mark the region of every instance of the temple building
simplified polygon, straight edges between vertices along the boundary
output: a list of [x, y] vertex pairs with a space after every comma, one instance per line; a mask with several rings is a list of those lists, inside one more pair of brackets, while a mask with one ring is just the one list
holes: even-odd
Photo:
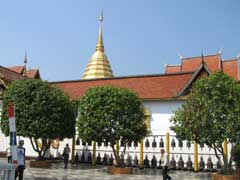
[[[27, 56], [25, 53], [24, 63], [22, 66], [18, 66], [6, 67], [0, 66], [0, 116], [1, 118], [2, 102], [2, 98], [4, 91], [11, 82], [21, 79], [26, 78], [41, 79], [40, 73], [39, 69], [27, 69]], [[0, 156], [3, 156], [7, 147], [9, 146], [9, 137], [5, 137], [5, 135], [1, 132], [1, 128], [0, 131], [0, 145], [1, 143], [0, 150]], [[27, 141], [28, 149], [30, 149], [32, 148], [29, 141], [28, 143]], [[31, 149], [29, 155], [35, 155], [35, 154]]]
[[[194, 82], [201, 77], [220, 70], [232, 77], [238, 82], [240, 79], [240, 59], [227, 60], [223, 61], [221, 57], [221, 51], [212, 55], [202, 55], [194, 57], [184, 58], [182, 56], [180, 65], [166, 65], [164, 74], [141, 75], [135, 76], [114, 77], [107, 57], [104, 53], [103, 37], [102, 33], [102, 22], [103, 18], [101, 15], [100, 20], [100, 27], [96, 49], [89, 62], [81, 80], [52, 82], [52, 84], [58, 87], [68, 94], [73, 99], [78, 99], [91, 87], [96, 87], [109, 85], [121, 87], [130, 89], [136, 92], [141, 100], [145, 108], [146, 121], [148, 129], [150, 133], [148, 137], [143, 141], [145, 142], [144, 153], [151, 159], [154, 155], [159, 159], [159, 149], [161, 144], [166, 147], [166, 132], [170, 133], [170, 140], [172, 149], [169, 150], [169, 153], [175, 155], [176, 159], [182, 158], [186, 163], [189, 159], [193, 159], [193, 144], [189, 142], [183, 142], [184, 146], [176, 147], [173, 145], [175, 141], [177, 142], [174, 132], [170, 130], [170, 118], [174, 115], [174, 111], [176, 111], [187, 98], [189, 90]], [[199, 154], [204, 156], [205, 162], [210, 157], [215, 164], [216, 160], [214, 153], [215, 152], [207, 147], [201, 147]], [[92, 145], [86, 145], [84, 142], [76, 144], [75, 149], [80, 159], [82, 153], [83, 153], [87, 147], [87, 151], [92, 151], [93, 149]], [[106, 151], [110, 157], [111, 152], [111, 148], [107, 147], [103, 145], [97, 147], [100, 155], [103, 157]], [[139, 148], [133, 145], [127, 150], [131, 157], [138, 156], [139, 159]], [[160, 146], [151, 146], [153, 143]], [[78, 139], [77, 134], [75, 139]]]
[[[141, 100], [145, 108], [146, 121], [150, 134], [144, 141], [144, 153], [150, 160], [153, 156], [159, 159], [160, 149], [166, 147], [166, 133], [170, 133], [170, 137], [171, 147], [169, 151], [171, 156], [177, 160], [181, 157], [186, 163], [189, 158], [193, 158], [193, 144], [185, 141], [180, 145], [175, 136], [174, 132], [169, 129], [171, 125], [170, 120], [176, 110], [186, 101], [189, 90], [194, 82], [198, 79], [220, 70], [232, 77], [238, 82], [240, 82], [240, 59], [222, 60], [221, 52], [211, 55], [202, 55], [194, 57], [180, 58], [180, 65], [166, 65], [164, 74], [160, 74], [142, 75], [132, 76], [114, 77], [112, 69], [104, 50], [102, 25], [103, 19], [102, 14], [99, 19], [100, 21], [100, 27], [97, 41], [96, 50], [91, 57], [87, 66], [80, 80], [71, 80], [52, 82], [49, 83], [60, 88], [73, 99], [78, 99], [91, 87], [97, 87], [109, 85], [121, 87], [130, 89], [136, 92]], [[40, 74], [37, 69], [27, 70], [25, 62], [24, 66], [19, 66], [6, 68], [0, 66], [0, 90], [1, 96], [3, 91], [11, 81], [26, 77], [40, 79]], [[76, 133], [76, 144], [74, 149], [75, 153], [77, 152], [80, 160], [82, 154], [86, 158], [93, 149], [92, 145], [80, 141]], [[199, 155], [203, 155], [205, 163], [210, 156], [212, 160], [216, 165], [216, 159], [213, 150], [205, 146], [199, 149]], [[127, 152], [132, 158], [136, 155], [139, 159], [139, 144], [132, 144], [128, 147]], [[106, 153], [110, 158], [111, 152], [111, 147], [101, 144], [97, 146], [97, 150], [102, 157]], [[0, 131], [1, 145], [0, 152], [5, 150], [8, 144], [8, 138], [3, 136]], [[36, 155], [32, 149], [30, 143], [27, 141], [27, 153], [32, 156]], [[60, 146], [60, 153], [66, 142], [70, 144], [75, 143], [70, 139], [66, 139]]]
[[27, 69], [27, 55], [25, 54], [24, 62], [23, 66], [18, 66], [6, 67], [0, 66], [0, 100], [2, 99], [2, 95], [4, 90], [11, 82], [19, 79], [26, 78], [41, 79], [39, 69]]

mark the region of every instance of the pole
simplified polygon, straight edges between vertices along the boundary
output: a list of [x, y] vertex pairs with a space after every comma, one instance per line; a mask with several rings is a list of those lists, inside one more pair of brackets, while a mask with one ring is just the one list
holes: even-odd
[[116, 151], [118, 158], [119, 156], [119, 141], [117, 141], [116, 144]]
[[139, 168], [141, 168], [142, 170], [143, 166], [143, 138], [140, 142], [140, 159]]
[[198, 170], [198, 145], [195, 141], [194, 143], [194, 171], [197, 172]]
[[228, 152], [227, 139], [224, 139], [224, 155], [227, 161], [228, 161]]
[[16, 128], [15, 117], [15, 113], [14, 104], [12, 103], [11, 102], [8, 106], [8, 114], [9, 120], [10, 136], [10, 142], [12, 157], [12, 162], [13, 164], [17, 164], [18, 163], [17, 156], [17, 150], [16, 133]]
[[93, 141], [93, 151], [92, 164], [94, 167], [96, 164], [96, 143], [97, 142]]
[[72, 139], [72, 148], [71, 159], [72, 163], [74, 163], [75, 157], [75, 132], [74, 135]]
[[168, 131], [166, 134], [166, 152], [169, 158], [170, 150], [170, 136]]

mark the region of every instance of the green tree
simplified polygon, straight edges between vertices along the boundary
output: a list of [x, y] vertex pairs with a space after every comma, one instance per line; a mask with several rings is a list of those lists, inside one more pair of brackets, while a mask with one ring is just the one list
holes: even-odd
[[58, 138], [62, 139], [68, 137], [73, 137], [75, 129], [76, 106], [70, 100], [68, 96], [67, 96], [59, 89], [50, 85], [46, 82], [40, 80], [28, 79], [23, 79], [14, 82], [4, 91], [3, 100], [3, 110], [2, 117], [0, 122], [1, 128], [5, 135], [9, 135], [8, 116], [7, 108], [9, 103], [13, 102], [15, 106], [16, 128], [16, 132], [18, 136], [28, 137], [30, 140], [33, 148], [38, 154], [39, 159], [42, 159], [49, 148], [53, 140]]
[[119, 139], [124, 144], [124, 148], [123, 152], [121, 156], [124, 156], [125, 151], [127, 142], [131, 141], [138, 141], [142, 139], [146, 135], [147, 131], [144, 118], [145, 120], [144, 114], [143, 107], [135, 92], [131, 91], [127, 89], [110, 86], [91, 88], [84, 94], [80, 101], [80, 115], [77, 124], [79, 135], [83, 141], [89, 142], [90, 141], [110, 143], [118, 167], [123, 165], [120, 159], [120, 156], [116, 149], [116, 144], [119, 143]]
[[192, 140], [200, 144], [204, 143], [208, 146], [214, 149], [217, 158], [222, 166], [225, 173], [229, 172], [231, 168], [232, 162], [232, 156], [228, 160], [224, 154], [223, 142], [226, 138], [232, 145], [238, 141], [240, 129], [240, 86], [230, 77], [220, 71], [207, 76], [209, 77], [204, 77], [196, 81], [186, 102], [176, 111], [175, 116], [170, 120], [173, 124], [172, 128], [180, 139]]

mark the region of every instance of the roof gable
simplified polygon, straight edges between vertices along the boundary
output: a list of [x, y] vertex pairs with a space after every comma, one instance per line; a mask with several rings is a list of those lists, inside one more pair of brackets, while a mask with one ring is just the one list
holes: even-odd
[[21, 77], [23, 76], [18, 73], [7, 68], [0, 66], [0, 76], [1, 74], [0, 78], [6, 83], [4, 84], [8, 84], [12, 81], [17, 80], [23, 78]]
[[19, 74], [24, 76], [24, 75], [28, 77], [29, 78], [40, 79], [41, 77], [40, 78], [40, 73], [38, 69], [36, 69], [24, 70], [26, 69], [25, 66], [12, 66], [14, 67], [9, 67], [7, 68]]
[[199, 57], [183, 58], [181, 64], [182, 65], [166, 65], [165, 70], [165, 74], [175, 73], [180, 72], [193, 72], [197, 71], [198, 68], [202, 62], [204, 62], [210, 73], [217, 72], [215, 71], [221, 70], [228, 75], [232, 77], [237, 81], [240, 80], [240, 63], [237, 59], [222, 61], [221, 58], [221, 54], [215, 54], [217, 55], [197, 56]]
[[40, 74], [38, 69], [30, 69], [32, 70], [29, 70], [26, 72], [26, 76], [30, 78], [36, 79], [40, 79]]
[[208, 68], [210, 72], [215, 72], [221, 69], [221, 64], [220, 55], [218, 54], [216, 55], [201, 56], [195, 57], [182, 59], [182, 72], [195, 71], [196, 71], [202, 62], [202, 61], [205, 62], [205, 63]]
[[206, 76], [210, 74], [210, 71], [207, 66], [203, 61], [198, 68], [197, 71], [196, 70], [190, 79], [179, 93], [178, 96], [182, 96], [187, 94], [189, 89], [190, 89], [195, 81], [204, 76]]

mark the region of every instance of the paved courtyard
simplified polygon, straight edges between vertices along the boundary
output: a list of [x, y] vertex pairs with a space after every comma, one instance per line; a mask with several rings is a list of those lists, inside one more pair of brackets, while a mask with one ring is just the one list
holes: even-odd
[[[102, 166], [98, 166], [94, 167], [86, 164], [82, 164], [72, 165], [70, 164], [68, 169], [64, 169], [63, 161], [58, 163], [52, 163], [51, 168], [30, 168], [28, 165], [24, 172], [24, 180], [124, 180], [146, 180], [144, 179], [153, 180], [162, 180], [161, 170], [157, 169], [143, 169], [145, 170], [134, 169], [134, 175], [111, 175], [106, 172], [106, 167]], [[211, 175], [208, 173], [197, 173], [186, 171], [172, 171], [169, 173], [173, 180], [211, 180]], [[0, 162], [6, 162], [6, 159], [0, 159]]]
[[[161, 180], [162, 178], [161, 174], [161, 170], [157, 169], [147, 169], [141, 170], [135, 169], [133, 175], [111, 175], [106, 172], [106, 167], [102, 166], [93, 167], [88, 165], [80, 164], [82, 165], [70, 165], [68, 169], [63, 169], [63, 162], [52, 164], [51, 168], [47, 169], [35, 168], [31, 168], [27, 167], [25, 171], [25, 175], [24, 179], [27, 180], [123, 180], [121, 179], [128, 180], [143, 180], [147, 179], [152, 180]], [[211, 180], [210, 174], [204, 173], [197, 173], [185, 171], [173, 171], [169, 173], [171, 174], [173, 180]]]

